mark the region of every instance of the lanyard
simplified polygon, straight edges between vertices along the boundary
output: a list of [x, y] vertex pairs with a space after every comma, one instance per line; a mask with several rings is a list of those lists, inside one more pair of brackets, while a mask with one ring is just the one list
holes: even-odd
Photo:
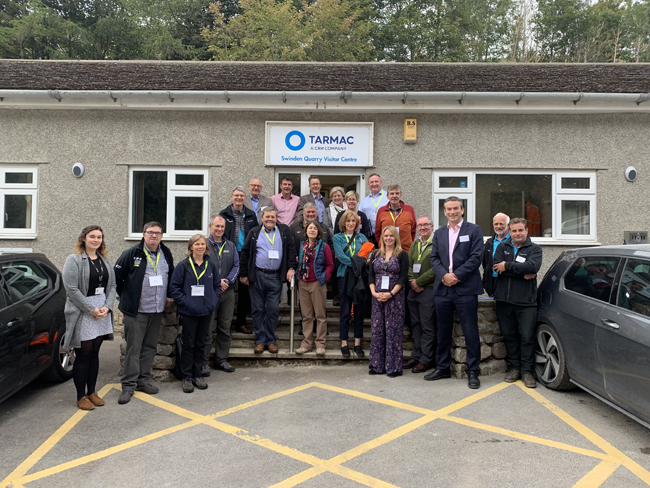
[[417, 261], [420, 262], [423, 254], [429, 244], [431, 244], [432, 238], [432, 236], [430, 236], [423, 246], [421, 241], [422, 240], [418, 241], [418, 257]]
[[193, 271], [195, 276], [197, 279], [197, 285], [199, 285], [199, 281], [200, 279], [205, 273], [207, 269], [206, 261], [204, 261], [204, 264], [205, 266], [203, 272], [199, 275], [197, 275], [196, 268], [195, 270], [194, 264], [191, 257], [190, 256], [189, 260]]
[[94, 263], [92, 259], [88, 258], [91, 264], [97, 273], [99, 278], [99, 286], [101, 286], [103, 279], [104, 269], [103, 264], [101, 258], [97, 258], [99, 259], [100, 266], [100, 270], [98, 270]]
[[372, 193], [370, 196], [373, 203], [375, 209], [375, 213], [377, 213], [377, 210], [383, 196], [383, 190], [379, 192], [379, 199], [375, 204], [374, 196], [373, 198]]
[[389, 213], [395, 225], [397, 219], [398, 219], [403, 211], [403, 209], [400, 209], [400, 210], [396, 217], [393, 212], [392, 209], [389, 209]]
[[264, 232], [267, 238], [267, 239], [270, 243], [272, 248], [274, 248], [274, 244], [275, 238], [277, 234], [274, 229], [273, 239], [270, 238], [268, 232], [267, 234], [266, 228], [264, 228]]
[[350, 245], [350, 238], [346, 235], [344, 234], [348, 244], [348, 246], [350, 250], [350, 255], [351, 257], [354, 256], [356, 249], [356, 242], [355, 237], [353, 234], [352, 239], [352, 245]]
[[[218, 253], [219, 257], [221, 257], [223, 250], [225, 246], [225, 241], [222, 241], [221, 246], [219, 249]], [[216, 242], [215, 244], [217, 244]]]
[[149, 253], [146, 248], [147, 247], [143, 247], [143, 249], [145, 253], [147, 258], [153, 269], [155, 276], [157, 273], [157, 267], [158, 265], [161, 252], [159, 251], [157, 254], [156, 263], [154, 264]]

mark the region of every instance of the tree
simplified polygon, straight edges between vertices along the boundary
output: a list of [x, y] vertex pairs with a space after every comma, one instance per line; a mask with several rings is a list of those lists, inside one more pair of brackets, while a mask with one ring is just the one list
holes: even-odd
[[540, 61], [557, 62], [579, 61], [580, 43], [584, 40], [587, 27], [586, 16], [587, 4], [582, 0], [538, 0], [538, 11], [533, 18], [535, 26], [535, 37]]

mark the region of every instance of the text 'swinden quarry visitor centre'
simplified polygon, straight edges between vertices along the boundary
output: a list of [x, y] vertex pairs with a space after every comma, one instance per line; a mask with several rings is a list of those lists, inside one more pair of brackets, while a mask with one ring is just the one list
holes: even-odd
[[645, 199], [650, 178], [650, 64], [581, 64], [295, 63], [16, 61], [0, 60], [0, 181], [2, 225], [0, 240], [1, 249], [42, 251], [61, 267], [82, 227], [96, 223], [103, 227], [112, 259], [140, 238], [144, 221], [163, 221], [166, 241], [178, 258], [185, 250], [188, 237], [198, 232], [208, 233], [208, 218], [228, 205], [233, 187], [260, 177], [265, 195], [278, 194], [281, 177], [291, 176], [296, 194], [308, 194], [308, 175], [320, 175], [324, 192], [337, 185], [367, 195], [367, 176], [378, 172], [386, 185], [400, 183], [404, 201], [414, 206], [417, 215], [431, 215], [436, 227], [446, 224], [441, 202], [452, 194], [465, 201], [466, 219], [482, 226], [485, 237], [492, 234], [492, 216], [498, 212], [529, 219], [529, 235], [544, 248], [545, 270], [562, 249], [643, 239], [650, 223]]

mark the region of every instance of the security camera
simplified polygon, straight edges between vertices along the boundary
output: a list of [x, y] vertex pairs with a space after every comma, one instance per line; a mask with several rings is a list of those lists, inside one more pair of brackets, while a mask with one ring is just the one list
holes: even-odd
[[636, 180], [637, 176], [637, 171], [635, 167], [633, 166], [628, 166], [625, 171], [625, 177], [628, 181], [632, 182]]
[[78, 178], [82, 177], [84, 175], [85, 169], [82, 163], [75, 163], [72, 168], [72, 175]]

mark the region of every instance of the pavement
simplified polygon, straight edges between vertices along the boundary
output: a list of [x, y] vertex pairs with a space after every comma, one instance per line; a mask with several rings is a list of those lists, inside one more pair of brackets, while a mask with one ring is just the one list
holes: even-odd
[[98, 385], [107, 405], [84, 413], [76, 407], [73, 382], [56, 385], [36, 381], [0, 405], [0, 488], [68, 486], [81, 487], [179, 487], [356, 487], [575, 487], [650, 487], [650, 431], [580, 390], [556, 393], [539, 386], [534, 390], [502, 382], [502, 375], [483, 377], [481, 390], [469, 390], [465, 380], [422, 381], [422, 376], [406, 372], [403, 377], [368, 376], [366, 364], [315, 366], [239, 367], [231, 374], [213, 370], [207, 390], [184, 394], [179, 382], [159, 384], [161, 392], [153, 397], [138, 392], [128, 405], [118, 405], [119, 387], [119, 341], [103, 344]]

